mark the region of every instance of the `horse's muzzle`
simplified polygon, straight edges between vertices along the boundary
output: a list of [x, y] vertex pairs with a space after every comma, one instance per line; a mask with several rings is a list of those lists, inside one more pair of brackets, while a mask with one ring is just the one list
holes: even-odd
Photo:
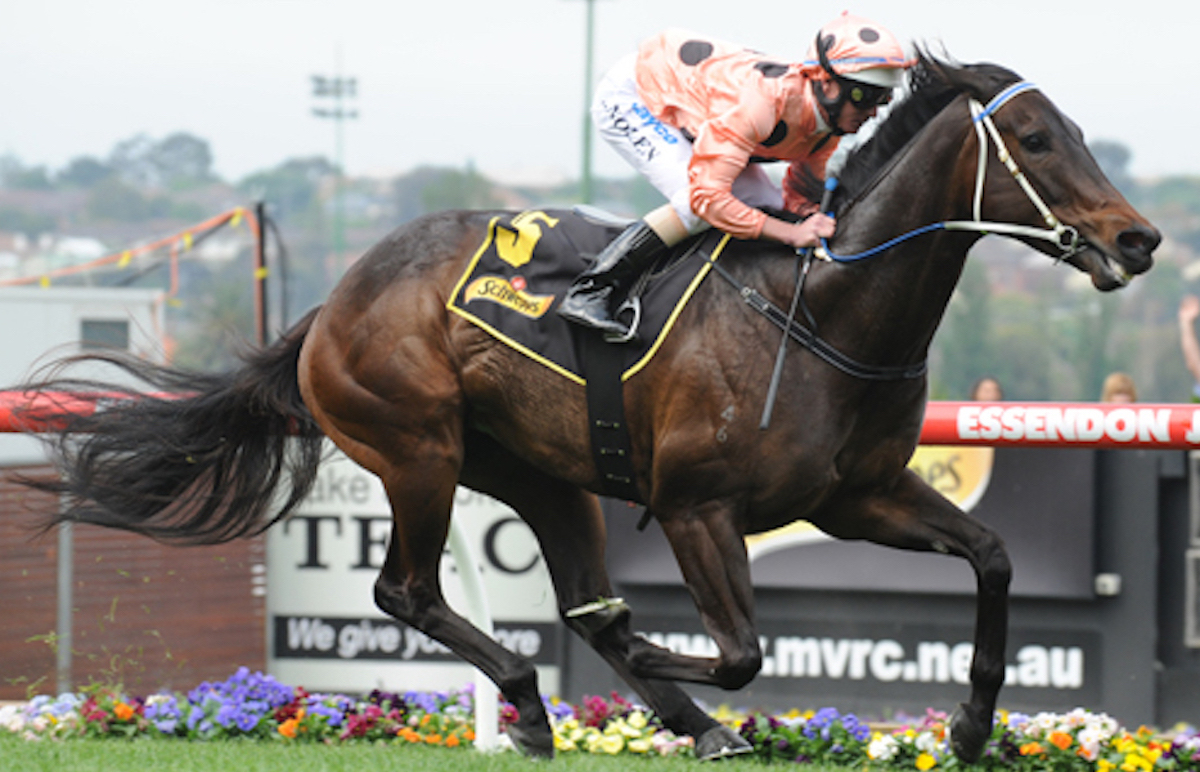
[[1117, 247], [1120, 253], [1120, 260], [1122, 264], [1129, 273], [1134, 275], [1142, 273], [1149, 269], [1152, 264], [1152, 254], [1161, 242], [1162, 237], [1158, 230], [1146, 224], [1136, 223], [1122, 231], [1116, 239]]

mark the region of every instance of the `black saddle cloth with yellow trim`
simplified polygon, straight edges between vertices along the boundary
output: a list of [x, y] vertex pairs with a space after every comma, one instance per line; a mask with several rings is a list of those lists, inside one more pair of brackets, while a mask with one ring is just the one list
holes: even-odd
[[[568, 210], [533, 210], [495, 216], [490, 222], [485, 237], [456, 286], [446, 307], [506, 344], [572, 381], [584, 384], [583, 368], [572, 337], [572, 325], [554, 312], [570, 284], [621, 229], [601, 224]], [[639, 283], [642, 311], [638, 341], [618, 345], [623, 353], [622, 381], [629, 379], [651, 360], [689, 299], [705, 277], [729, 238], [717, 232], [708, 232], [679, 246]]]

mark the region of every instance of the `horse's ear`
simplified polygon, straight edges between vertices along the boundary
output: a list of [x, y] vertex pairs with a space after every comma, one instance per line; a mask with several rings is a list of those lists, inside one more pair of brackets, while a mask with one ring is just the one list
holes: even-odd
[[927, 48], [918, 47], [917, 52], [918, 63], [912, 68], [914, 77], [920, 77], [919, 72], [924, 72], [928, 76], [941, 81], [958, 91], [967, 94], [981, 103], [986, 103], [1007, 86], [1021, 80], [1020, 76], [1004, 67], [988, 63], [964, 64], [957, 62], [944, 53], [944, 58], [931, 54]]

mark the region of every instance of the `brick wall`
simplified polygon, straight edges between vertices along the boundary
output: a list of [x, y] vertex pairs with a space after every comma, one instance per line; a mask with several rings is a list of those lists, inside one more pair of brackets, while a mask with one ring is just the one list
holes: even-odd
[[[212, 547], [170, 547], [133, 534], [90, 526], [75, 526], [72, 678], [76, 687], [91, 680], [121, 682], [134, 694], [147, 694], [162, 688], [189, 689], [204, 680], [224, 679], [240, 665], [263, 669], [265, 652], [264, 545], [262, 539], [249, 539]], [[53, 506], [52, 498], [30, 492], [0, 478], [0, 699], [21, 699], [29, 692], [52, 693], [55, 687], [55, 653], [43, 638], [54, 630], [56, 617], [57, 537], [54, 531], [35, 538], [36, 512]], [[20, 471], [48, 474], [46, 469]]]

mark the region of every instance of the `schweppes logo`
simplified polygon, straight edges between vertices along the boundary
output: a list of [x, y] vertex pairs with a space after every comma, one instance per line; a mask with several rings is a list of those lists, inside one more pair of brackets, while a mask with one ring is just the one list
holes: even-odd
[[[993, 465], [994, 449], [990, 447], [919, 446], [907, 466], [915, 472], [929, 485], [966, 512], [972, 510], [984, 496], [989, 483]], [[826, 541], [831, 538], [806, 521], [798, 521], [774, 530], [745, 538], [750, 561], [769, 553], [805, 544]]]
[[503, 277], [494, 275], [484, 275], [471, 282], [463, 292], [463, 305], [469, 304], [472, 300], [481, 300], [496, 303], [524, 316], [535, 319], [544, 315], [549, 309], [554, 299], [553, 295], [543, 296], [530, 294], [524, 291], [524, 279], [516, 276], [511, 282]]

